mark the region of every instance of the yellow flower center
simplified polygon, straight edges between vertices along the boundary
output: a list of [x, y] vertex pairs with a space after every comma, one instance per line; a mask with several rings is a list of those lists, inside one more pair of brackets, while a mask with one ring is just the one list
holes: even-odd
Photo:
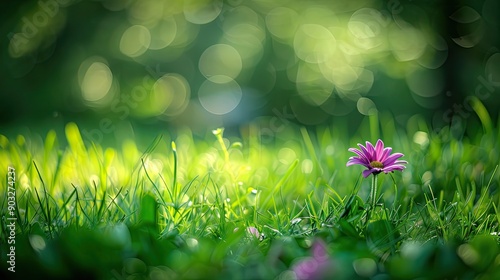
[[370, 161], [370, 166], [374, 168], [383, 168], [384, 166], [381, 162], [377, 161], [372, 161], [371, 163]]

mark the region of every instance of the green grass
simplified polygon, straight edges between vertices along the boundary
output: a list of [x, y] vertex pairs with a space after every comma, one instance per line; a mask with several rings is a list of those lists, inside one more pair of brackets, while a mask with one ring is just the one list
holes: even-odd
[[[69, 278], [75, 274], [100, 279], [124, 279], [128, 277], [162, 279], [295, 279], [294, 268], [309, 264], [314, 273], [331, 273], [338, 279], [440, 279], [444, 278], [491, 279], [500, 276], [499, 224], [500, 220], [499, 170], [500, 129], [494, 127], [488, 114], [481, 112], [482, 130], [467, 128], [458, 137], [445, 129], [434, 133], [419, 116], [410, 118], [405, 127], [399, 127], [389, 114], [367, 119], [351, 137], [346, 124], [334, 124], [308, 129], [289, 124], [272, 139], [262, 140], [258, 132], [265, 122], [242, 126], [238, 135], [226, 135], [222, 128], [202, 137], [193, 136], [189, 129], [177, 130], [175, 139], [167, 130], [148, 138], [149, 146], [137, 147], [138, 139], [126, 139], [110, 147], [84, 142], [76, 125], [69, 122], [63, 133], [52, 131], [43, 136], [19, 136], [10, 138], [0, 135], [0, 170], [7, 172], [9, 166], [16, 169], [17, 224], [16, 239], [16, 275], [45, 275], [52, 278]], [[377, 207], [369, 216], [367, 211], [371, 180], [361, 176], [362, 166], [344, 166], [351, 154], [347, 149], [367, 140], [375, 141], [378, 134], [396, 152], [402, 152], [409, 163], [405, 171], [378, 175]], [[6, 273], [9, 231], [3, 218], [1, 230], [1, 271]], [[2, 217], [7, 217], [7, 175], [0, 185]], [[319, 247], [327, 251], [327, 257], [315, 258]]]

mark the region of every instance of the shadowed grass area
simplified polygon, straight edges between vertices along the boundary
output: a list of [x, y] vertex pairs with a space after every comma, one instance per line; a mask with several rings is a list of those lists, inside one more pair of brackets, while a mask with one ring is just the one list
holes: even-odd
[[[309, 129], [287, 125], [272, 138], [264, 139], [260, 133], [261, 124], [253, 123], [242, 127], [238, 135], [225, 135], [223, 129], [218, 129], [202, 138], [194, 137], [188, 129], [177, 132], [175, 139], [166, 131], [149, 137], [150, 146], [138, 147], [135, 139], [126, 139], [110, 147], [84, 142], [76, 123], [67, 124], [63, 133], [51, 131], [43, 138], [18, 136], [13, 139], [0, 135], [0, 170], [15, 169], [16, 218], [15, 243], [16, 274], [66, 278], [75, 274], [100, 279], [135, 277], [161, 279], [270, 279], [321, 278], [332, 275], [340, 279], [360, 279], [378, 277], [390, 279], [496, 277], [500, 276], [498, 167], [499, 129], [488, 123], [482, 132], [456, 138], [445, 130], [431, 131], [420, 117], [411, 117], [405, 130], [396, 127], [392, 117], [381, 115], [381, 131], [373, 127], [373, 119], [363, 123], [354, 137], [348, 137], [346, 124], [336, 124]], [[367, 215], [370, 179], [361, 177], [362, 166], [345, 167], [348, 159], [352, 154], [347, 149], [367, 140], [374, 141], [369, 135], [378, 135], [395, 151], [404, 153], [408, 164], [405, 171], [379, 175], [376, 208]], [[1, 270], [7, 272], [11, 229], [7, 228], [8, 206], [8, 180], [2, 180], [0, 205], [3, 212]]]

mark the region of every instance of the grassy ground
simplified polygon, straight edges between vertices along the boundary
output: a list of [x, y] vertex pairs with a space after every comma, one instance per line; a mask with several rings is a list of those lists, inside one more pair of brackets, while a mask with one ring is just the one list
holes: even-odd
[[[63, 132], [50, 132], [42, 137], [0, 137], [0, 170], [6, 174], [0, 186], [0, 208], [2, 213], [0, 270], [6, 275], [69, 278], [74, 275], [103, 279], [311, 279], [322, 279], [332, 275], [337, 279], [438, 279], [449, 278], [472, 279], [492, 279], [500, 277], [499, 221], [500, 215], [499, 172], [500, 130], [487, 121], [463, 131], [452, 127], [434, 131], [419, 117], [409, 118], [406, 127], [398, 128], [391, 117], [382, 115], [379, 128], [375, 119], [367, 120], [351, 138], [346, 124], [337, 123], [308, 130], [288, 123], [270, 136], [261, 133], [272, 128], [268, 120], [243, 126], [237, 136], [225, 135], [223, 130], [216, 130], [202, 138], [196, 137], [187, 129], [171, 134], [165, 131], [149, 139], [150, 146], [138, 147], [136, 139], [125, 139], [110, 147], [84, 142], [76, 124], [68, 123]], [[368, 219], [368, 198], [371, 180], [361, 176], [362, 166], [345, 167], [348, 158], [354, 155], [346, 150], [368, 140], [374, 142], [379, 137], [396, 152], [402, 152], [409, 163], [404, 171], [379, 175], [377, 205]], [[11, 247], [10, 209], [16, 218], [15, 239], [15, 275], [8, 270]], [[9, 187], [15, 187], [16, 207], [9, 207]], [[9, 185], [9, 166], [16, 176], [15, 186]]]

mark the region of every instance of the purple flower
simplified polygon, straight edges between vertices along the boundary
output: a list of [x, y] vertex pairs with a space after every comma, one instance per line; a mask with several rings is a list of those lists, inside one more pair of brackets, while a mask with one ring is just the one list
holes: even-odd
[[252, 235], [258, 238], [260, 237], [260, 234], [258, 230], [256, 229], [258, 228], [252, 227], [247, 227], [247, 232]]
[[335, 273], [335, 264], [329, 256], [327, 251], [326, 244], [321, 240], [316, 240], [313, 244], [311, 249], [312, 256], [301, 259], [292, 266], [292, 270], [295, 274], [297, 279], [301, 280], [318, 279], [327, 279], [332, 277]]
[[256, 238], [260, 240], [261, 242], [264, 238], [264, 235], [260, 233], [259, 232], [257, 228], [253, 227], [247, 227], [247, 234], [248, 232], [251, 236]]
[[350, 157], [346, 165], [347, 166], [358, 164], [364, 166], [369, 169], [363, 171], [363, 175], [365, 178], [372, 174], [376, 175], [382, 172], [387, 173], [396, 170], [402, 171], [406, 166], [402, 165], [408, 162], [403, 160], [398, 160], [400, 157], [405, 156], [401, 153], [395, 153], [391, 155], [392, 148], [388, 147], [384, 148], [384, 144], [382, 140], [379, 139], [374, 147], [370, 142], [366, 141], [366, 147], [358, 143], [360, 150], [353, 148], [347, 149], [352, 152], [358, 155], [356, 156]]

